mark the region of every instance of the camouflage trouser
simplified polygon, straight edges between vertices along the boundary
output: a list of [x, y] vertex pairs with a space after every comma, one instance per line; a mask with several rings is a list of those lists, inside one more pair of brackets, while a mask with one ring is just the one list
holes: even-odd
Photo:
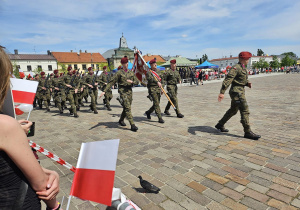
[[[106, 91], [104, 96], [104, 100], [106, 105], [106, 107], [110, 107], [110, 102], [113, 97], [112, 92], [112, 90], [110, 89]], [[103, 86], [102, 90], [104, 90], [106, 87], [107, 86]]]
[[89, 94], [91, 98], [91, 105], [90, 106], [93, 111], [96, 110], [96, 97], [98, 96], [95, 96], [95, 91], [93, 90], [89, 90]]
[[75, 104], [74, 95], [74, 90], [69, 90], [69, 92], [66, 96], [68, 101], [69, 101], [71, 108], [70, 107], [70, 112], [75, 114], [77, 113]]
[[249, 121], [249, 111], [247, 101], [246, 102], [244, 87], [240, 86], [234, 86], [230, 91], [231, 102], [231, 106], [228, 110], [224, 115], [223, 118], [218, 122], [222, 125], [224, 125], [231, 117], [235, 115], [238, 111], [239, 109], [241, 116], [241, 122], [244, 128], [244, 132], [249, 132], [251, 131]]
[[134, 124], [132, 115], [131, 111], [132, 97], [132, 89], [126, 88], [119, 88], [118, 92], [119, 92], [122, 102], [123, 100], [122, 107], [123, 105], [123, 110], [121, 114], [120, 120], [123, 121], [125, 118], [125, 116], [131, 125]]
[[42, 103], [44, 102], [45, 107], [48, 108], [49, 108], [49, 106], [48, 102], [50, 94], [50, 90], [46, 90], [46, 91], [41, 90], [40, 92], [39, 90], [39, 97], [38, 102], [40, 107], [42, 107]]
[[[53, 99], [55, 103], [61, 112], [63, 108], [62, 107], [63, 99], [62, 95], [64, 95], [64, 99], [65, 97], [64, 91], [63, 93], [60, 91], [53, 90]], [[65, 103], [65, 100], [64, 101]]]
[[88, 97], [88, 88], [86, 87], [84, 87], [81, 99], [83, 98], [87, 99]]
[[[176, 109], [177, 110], [175, 110], [178, 115], [180, 113], [178, 105], [177, 92], [177, 85], [167, 85], [168, 96], [169, 96]], [[165, 109], [165, 110], [169, 110], [171, 106], [171, 104], [169, 101]]]
[[148, 90], [149, 95], [152, 97], [153, 103], [152, 107], [148, 110], [148, 113], [152, 113], [154, 110], [159, 119], [162, 118], [161, 113], [160, 107], [159, 103], [160, 105], [161, 92], [161, 88], [157, 87], [159, 86], [155, 86], [153, 87], [149, 87]]
[[94, 90], [95, 100], [96, 105], [98, 102], [97, 103], [98, 97], [98, 89], [96, 89]]

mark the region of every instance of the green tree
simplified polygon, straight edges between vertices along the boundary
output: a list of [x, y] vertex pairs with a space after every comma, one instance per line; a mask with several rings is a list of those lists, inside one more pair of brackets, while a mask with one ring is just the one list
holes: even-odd
[[257, 56], [263, 56], [264, 54], [264, 52], [260, 49], [258, 49], [257, 52]]
[[204, 61], [208, 60], [208, 57], [205, 53], [203, 56], [202, 54], [202, 62], [206, 62]]
[[38, 67], [32, 71], [36, 74], [40, 74], [43, 70], [42, 68]]
[[11, 62], [13, 67], [13, 73], [16, 78], [20, 78], [19, 69], [18, 69], [16, 61], [12, 60]]
[[282, 55], [287, 55], [291, 57], [292, 58], [297, 58], [296, 54], [292, 52], [286, 52], [281, 54]]
[[280, 67], [280, 63], [277, 56], [274, 55], [273, 57], [273, 61], [270, 62], [270, 67], [272, 67], [272, 69], [276, 69]]
[[261, 69], [269, 67], [269, 63], [267, 61], [266, 62], [264, 58], [260, 58], [259, 61], [253, 64], [252, 67], [255, 68]]
[[66, 64], [60, 63], [58, 61], [58, 66], [61, 68], [58, 68], [58, 69], [60, 73], [64, 73], [67, 74], [67, 68]]
[[296, 62], [294, 59], [290, 58], [289, 54], [288, 56], [287, 54], [281, 61], [281, 66], [291, 66], [295, 64]]

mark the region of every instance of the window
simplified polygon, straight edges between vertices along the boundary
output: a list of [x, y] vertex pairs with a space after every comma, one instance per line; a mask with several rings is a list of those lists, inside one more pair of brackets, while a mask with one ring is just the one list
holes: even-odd
[[232, 63], [230, 63], [230, 66], [232, 66]]
[[99, 64], [96, 64], [96, 69], [99, 70]]
[[48, 71], [52, 71], [52, 65], [48, 65]]
[[77, 70], [78, 68], [77, 64], [74, 64], [74, 69]]
[[94, 64], [91, 64], [92, 69], [94, 69]]
[[84, 70], [86, 70], [86, 64], [82, 64], [83, 71]]
[[20, 69], [20, 65], [17, 65], [17, 68]]
[[37, 66], [38, 69], [42, 69], [42, 66], [40, 65]]
[[27, 71], [32, 71], [31, 65], [27, 65]]

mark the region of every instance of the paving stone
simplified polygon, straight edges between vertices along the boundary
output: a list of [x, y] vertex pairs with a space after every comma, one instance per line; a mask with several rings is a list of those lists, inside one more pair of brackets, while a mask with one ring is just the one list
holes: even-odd
[[238, 176], [244, 178], [248, 176], [248, 174], [244, 172], [228, 166], [224, 166], [223, 168], [222, 166], [222, 169], [229, 172], [230, 173]]
[[290, 188], [296, 189], [298, 188], [298, 184], [284, 179], [279, 177], [275, 177], [272, 181], [276, 183], [284, 186]]
[[271, 191], [267, 192], [267, 195], [281, 201], [283, 201], [287, 203], [289, 203], [292, 199], [292, 197], [279, 192], [274, 190], [269, 190]]
[[192, 200], [188, 198], [179, 203], [180, 205], [186, 209], [197, 210], [206, 210], [207, 208], [203, 206], [200, 206], [199, 204]]
[[226, 198], [227, 197], [223, 195], [216, 191], [209, 189], [207, 189], [203, 191], [202, 194], [203, 194], [209, 198], [218, 202], [220, 202]]
[[216, 182], [209, 179], [205, 179], [200, 183], [203, 185], [216, 191], [218, 191], [223, 188], [223, 185], [220, 184]]
[[266, 203], [269, 199], [269, 197], [263, 194], [248, 188], [246, 189], [242, 192], [245, 195], [250, 197], [263, 203]]
[[175, 209], [182, 210], [180, 209], [184, 210], [184, 208], [180, 206], [180, 205], [175, 202], [170, 200], [167, 200], [160, 204], [161, 207], [165, 209]]
[[225, 177], [233, 181], [243, 185], [247, 185], [250, 181], [246, 179], [241, 178], [233, 174], [227, 174]]
[[278, 184], [274, 184], [270, 186], [270, 189], [272, 189], [284, 194], [288, 195], [292, 197], [295, 197], [298, 193], [298, 192], [289, 188], [287, 188]]
[[247, 187], [261, 193], [265, 194], [269, 189], [269, 188], [262, 186], [253, 182], [249, 182], [251, 183], [247, 184]]
[[292, 205], [297, 207], [300, 208], [300, 200], [298, 199], [294, 199], [291, 204]]
[[162, 187], [160, 192], [164, 194], [166, 196], [174, 201], [179, 202], [183, 201], [185, 198], [184, 194], [183, 194], [172, 188], [168, 186], [163, 186], [165, 187]]
[[247, 210], [248, 208], [248, 207], [242, 204], [238, 203], [233, 200], [229, 198], [225, 198], [227, 199], [224, 199], [221, 203], [225, 206], [229, 207], [230, 209], [237, 210]]
[[208, 178], [212, 180], [221, 184], [224, 184], [228, 182], [229, 180], [213, 173], [211, 173], [207, 175], [206, 174], [206, 178]]
[[202, 206], [206, 206], [207, 204], [211, 202], [211, 201], [212, 200], [207, 197], [201, 194], [194, 190], [191, 191], [186, 194], [190, 199], [191, 199]]
[[207, 189], [206, 187], [194, 181], [193, 181], [188, 184], [186, 185], [193, 189], [200, 193]]
[[236, 201], [237, 201], [243, 198], [244, 197], [243, 194], [240, 193], [230, 189], [226, 187], [225, 187], [218, 192], [223, 193], [221, 194], [225, 195], [231, 198]]
[[207, 208], [213, 210], [228, 210], [230, 209], [216, 202], [213, 201], [207, 205]]
[[252, 209], [259, 210], [264, 210], [268, 209], [268, 206], [262, 203], [251, 198], [246, 196], [246, 197], [243, 198], [241, 202], [243, 204], [247, 206]]

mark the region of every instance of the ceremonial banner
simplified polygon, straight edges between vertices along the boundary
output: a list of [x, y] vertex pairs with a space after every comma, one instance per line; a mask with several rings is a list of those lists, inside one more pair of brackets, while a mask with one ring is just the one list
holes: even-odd
[[86, 200], [94, 201], [95, 202], [110, 206], [111, 205], [113, 188], [116, 166], [118, 150], [119, 142], [119, 138], [114, 140], [109, 140], [93, 142], [86, 143], [82, 143], [82, 144], [72, 185], [70, 195]]
[[146, 74], [149, 69], [148, 65], [147, 64], [139, 52], [140, 51], [136, 51], [135, 53], [135, 57], [133, 65], [133, 69], [132, 69], [137, 77], [142, 83], [147, 84]]

